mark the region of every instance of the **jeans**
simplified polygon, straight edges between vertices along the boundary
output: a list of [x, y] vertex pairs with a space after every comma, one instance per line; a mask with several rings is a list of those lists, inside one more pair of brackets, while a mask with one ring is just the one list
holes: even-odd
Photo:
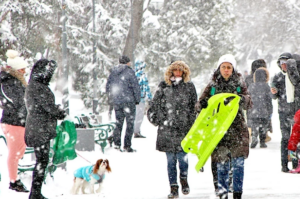
[[134, 123], [136, 111], [136, 107], [135, 103], [125, 103], [123, 104], [116, 104], [114, 105], [116, 121], [116, 127], [113, 133], [114, 137], [114, 144], [117, 146], [121, 146], [121, 135], [123, 127], [124, 120], [126, 117], [126, 126], [127, 124], [124, 144], [124, 148], [128, 148], [131, 147], [131, 141], [134, 129]]
[[[244, 167], [244, 157], [239, 157], [237, 158], [232, 158], [231, 160], [233, 171], [233, 191], [236, 192], [240, 192], [240, 194], [243, 190]], [[219, 194], [223, 195], [228, 193], [229, 185], [229, 177], [230, 165], [230, 161], [226, 161], [228, 162], [222, 162], [217, 164], [218, 174], [218, 184]]]
[[168, 170], [168, 174], [170, 186], [176, 184], [177, 186], [177, 166], [176, 168], [177, 161], [178, 159], [180, 172], [180, 177], [187, 178], [188, 172], [188, 157], [187, 153], [183, 152], [174, 153], [170, 152], [166, 152], [167, 160], [168, 164], [167, 168]]

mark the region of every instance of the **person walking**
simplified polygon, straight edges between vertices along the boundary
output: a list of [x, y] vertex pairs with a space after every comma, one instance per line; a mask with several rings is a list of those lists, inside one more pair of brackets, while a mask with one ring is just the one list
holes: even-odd
[[126, 152], [133, 152], [137, 151], [131, 148], [132, 142], [131, 144], [134, 128], [134, 124], [136, 112], [136, 105], [139, 105], [141, 95], [139, 85], [133, 69], [130, 67], [131, 65], [130, 59], [124, 55], [119, 58], [119, 65], [112, 68], [111, 73], [108, 78], [106, 86], [106, 92], [109, 96], [110, 100], [112, 101], [113, 107], [115, 111], [116, 121], [116, 127], [113, 133], [113, 141], [116, 149], [121, 151], [121, 135], [123, 127], [124, 120], [126, 117], [126, 132], [124, 140], [124, 145], [123, 150]]
[[[247, 76], [246, 75], [245, 82], [248, 89], [252, 83], [253, 85], [254, 81], [253, 78], [255, 71], [259, 68], [264, 67], [262, 68], [267, 68], [267, 67], [266, 63], [264, 59], [256, 59], [258, 60], [254, 60], [251, 65], [251, 74]], [[251, 124], [252, 126], [252, 121], [249, 116], [249, 111], [247, 111], [247, 125], [249, 129], [248, 128], [250, 135], [250, 143], [251, 141], [251, 134], [252, 129]], [[270, 117], [268, 124], [267, 131], [268, 131], [272, 133], [272, 124], [271, 119]], [[271, 137], [267, 134], [269, 133], [267, 132], [265, 142], [267, 142], [271, 141]]]
[[237, 114], [234, 120], [224, 136], [214, 150], [211, 156], [212, 161], [212, 165], [217, 162], [218, 196], [223, 199], [227, 199], [229, 190], [229, 180], [230, 164], [232, 164], [233, 172], [233, 199], [242, 199], [244, 175], [244, 160], [249, 156], [249, 134], [243, 112], [243, 108], [245, 110], [252, 108], [252, 103], [251, 98], [247, 90], [247, 87], [243, 79], [241, 74], [237, 72], [236, 65], [236, 61], [233, 55], [227, 54], [220, 57], [217, 65], [218, 67], [214, 73], [211, 81], [207, 86], [194, 107], [199, 114], [202, 109], [207, 107], [209, 98], [216, 94], [223, 93], [233, 93], [239, 95], [241, 99], [239, 103], [240, 106]]
[[[281, 132], [282, 136], [281, 141], [281, 167], [282, 165], [281, 171], [287, 173], [291, 170], [288, 167], [288, 141], [290, 137], [291, 129], [293, 122], [293, 114], [294, 116], [293, 107], [294, 98], [293, 100], [294, 93], [293, 86], [290, 79], [287, 75], [287, 63], [289, 59], [292, 59], [292, 55], [289, 53], [284, 53], [279, 56], [277, 63], [281, 71], [274, 76], [271, 85], [271, 91], [273, 99], [278, 101], [278, 110], [280, 125]], [[296, 168], [298, 163], [296, 160], [292, 160], [293, 168]]]
[[49, 160], [50, 144], [50, 140], [56, 137], [56, 132], [57, 120], [65, 119], [66, 113], [60, 106], [55, 104], [55, 97], [53, 93], [49, 88], [49, 84], [54, 72], [57, 67], [56, 62], [52, 60], [50, 61], [46, 59], [41, 59], [35, 63], [31, 72], [29, 83], [25, 91], [25, 102], [28, 113], [26, 121], [25, 134], [25, 141], [28, 146], [34, 148], [36, 159], [36, 163], [33, 171], [32, 180], [32, 184], [29, 199], [46, 199], [41, 192], [43, 182], [45, 177], [45, 173]]
[[147, 116], [150, 122], [156, 126], [158, 126], [156, 146], [157, 151], [166, 152], [168, 174], [171, 191], [167, 198], [177, 198], [178, 196], [177, 170], [176, 166], [179, 161], [180, 181], [182, 188], [182, 194], [187, 195], [190, 191], [188, 183], [188, 155], [183, 150], [181, 146], [181, 142], [184, 138], [193, 124], [196, 118], [196, 113], [194, 110], [194, 106], [196, 102], [197, 98], [196, 90], [194, 85], [190, 80], [190, 70], [187, 64], [182, 61], [174, 61], [167, 69], [164, 76], [164, 81], [160, 82], [158, 89], [155, 94], [152, 102], [147, 113]]
[[141, 134], [141, 125], [143, 121], [144, 117], [145, 108], [146, 104], [146, 101], [148, 101], [148, 105], [152, 99], [152, 95], [150, 91], [150, 88], [148, 84], [148, 80], [146, 75], [144, 71], [146, 64], [143, 62], [138, 60], [135, 65], [135, 74], [138, 80], [141, 92], [141, 100], [139, 104], [137, 105], [136, 106], [136, 114], [134, 126], [134, 138], [147, 138]]
[[253, 77], [254, 81], [249, 87], [248, 90], [251, 97], [253, 103], [253, 107], [248, 110], [248, 118], [253, 122], [251, 127], [252, 131], [252, 139], [251, 148], [255, 148], [258, 142], [258, 134], [260, 141], [260, 148], [266, 148], [267, 146], [265, 142], [267, 131], [268, 125], [269, 127], [269, 122], [273, 112], [272, 100], [271, 96], [270, 87], [267, 82], [269, 81], [269, 73], [267, 69], [263, 67], [256, 69]]
[[25, 124], [27, 113], [25, 105], [24, 96], [25, 90], [27, 83], [24, 77], [26, 66], [27, 68], [28, 64], [22, 57], [19, 57], [19, 53], [14, 50], [9, 50], [6, 52], [7, 60], [7, 66], [1, 68], [0, 78], [1, 90], [0, 96], [2, 112], [1, 123], [1, 127], [6, 139], [7, 143], [8, 151], [7, 164], [9, 177], [10, 181], [9, 188], [18, 192], [29, 192], [27, 189], [18, 177], [18, 162], [23, 156], [26, 150], [26, 146], [24, 138], [25, 132]]

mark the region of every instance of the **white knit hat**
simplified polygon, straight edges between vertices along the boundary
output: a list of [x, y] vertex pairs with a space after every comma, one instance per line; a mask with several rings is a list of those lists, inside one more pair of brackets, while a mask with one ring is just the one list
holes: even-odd
[[8, 57], [7, 61], [7, 65], [11, 67], [16, 70], [22, 69], [27, 67], [28, 65], [28, 64], [23, 58], [18, 56], [19, 53], [17, 51], [13, 50], [8, 50], [6, 54], [7, 58]]
[[226, 54], [224, 55], [219, 58], [217, 67], [219, 67], [222, 63], [226, 62], [231, 63], [234, 69], [235, 69], [236, 65], [236, 61], [233, 55], [231, 54]]

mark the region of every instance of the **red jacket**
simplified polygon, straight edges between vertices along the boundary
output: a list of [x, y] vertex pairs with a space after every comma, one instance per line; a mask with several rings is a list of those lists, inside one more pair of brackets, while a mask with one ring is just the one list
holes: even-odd
[[297, 147], [297, 145], [300, 141], [300, 110], [298, 110], [295, 115], [294, 118], [295, 123], [292, 129], [292, 133], [289, 140], [288, 146], [288, 150], [295, 151], [296, 151]]

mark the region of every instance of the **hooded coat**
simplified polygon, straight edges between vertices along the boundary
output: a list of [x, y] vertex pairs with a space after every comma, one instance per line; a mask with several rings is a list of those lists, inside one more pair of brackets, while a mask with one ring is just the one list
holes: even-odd
[[24, 100], [25, 88], [27, 84], [22, 74], [15, 70], [10, 68], [4, 68], [0, 74], [0, 80], [1, 88], [0, 98], [3, 111], [2, 114], [1, 123], [7, 124], [15, 126], [20, 126], [25, 127], [25, 124], [27, 113]]
[[[228, 153], [231, 153], [231, 158], [242, 157], [247, 158], [249, 154], [249, 134], [243, 112], [243, 108], [245, 110], [252, 108], [252, 103], [251, 98], [247, 90], [247, 86], [243, 80], [242, 75], [234, 70], [228, 81], [225, 81], [220, 72], [219, 67], [216, 72], [215, 72], [211, 81], [204, 90], [200, 98], [199, 99], [198, 103], [202, 100], [208, 101], [210, 97], [212, 97], [211, 91], [213, 86], [216, 89], [214, 94], [225, 93], [233, 93], [242, 96], [242, 98], [238, 112], [234, 120], [224, 136], [219, 143], [212, 154], [212, 161], [215, 162], [228, 161]], [[240, 92], [238, 92], [238, 87], [240, 88]]]
[[40, 59], [42, 60], [37, 61], [33, 67], [30, 77], [29, 83], [25, 91], [25, 100], [26, 106], [28, 113], [26, 122], [25, 133], [25, 143], [30, 147], [38, 147], [48, 142], [52, 139], [56, 137], [56, 132], [57, 120], [65, 118], [65, 111], [61, 109], [58, 105], [55, 105], [55, 97], [53, 93], [48, 86], [54, 72], [57, 66], [54, 60], [49, 61], [45, 59]]
[[[160, 83], [147, 113], [148, 118], [151, 123], [157, 126], [158, 124], [158, 132], [156, 144], [156, 149], [159, 151], [176, 153], [184, 151], [181, 146], [181, 142], [184, 138], [193, 124], [196, 118], [196, 113], [194, 110], [194, 108], [197, 98], [196, 90], [194, 84], [190, 80], [190, 71], [188, 67], [184, 62], [180, 61], [176, 61], [171, 64], [167, 69], [165, 75], [165, 80]], [[173, 78], [173, 70], [179, 66], [183, 73], [183, 78], [177, 83]]]
[[272, 100], [271, 95], [270, 88], [267, 82], [269, 78], [269, 72], [264, 68], [261, 68], [257, 69], [254, 75], [254, 83], [253, 83], [249, 86], [248, 91], [251, 96], [251, 99], [253, 103], [253, 107], [247, 111], [247, 117], [250, 119], [256, 119], [260, 118], [269, 119], [271, 116], [273, 112]]
[[133, 103], [137, 104], [140, 102], [141, 94], [141, 93], [138, 81], [132, 68], [125, 64], [120, 64], [112, 69], [107, 82], [106, 87], [106, 92], [109, 96], [110, 104], [118, 104]]
[[[287, 75], [287, 73], [283, 71], [280, 65], [279, 64], [279, 60], [282, 59], [290, 59], [292, 58], [290, 53], [283, 53], [279, 58], [277, 64], [278, 62], [278, 66], [281, 71], [274, 76], [271, 83], [272, 87], [274, 87], [277, 89], [277, 93], [276, 94], [272, 94], [272, 99], [278, 99], [278, 111], [279, 115], [282, 115], [282, 118], [285, 118], [289, 120], [292, 120], [294, 112], [294, 110], [293, 103], [288, 103], [287, 100], [286, 92], [285, 75]], [[291, 63], [290, 65], [288, 61], [287, 65], [290, 69], [288, 70], [293, 71], [295, 70], [291, 70]], [[293, 82], [290, 77], [291, 82], [293, 83]]]
[[251, 67], [251, 74], [249, 75], [245, 78], [245, 82], [248, 89], [250, 85], [254, 82], [253, 78], [254, 74], [257, 69], [262, 67], [266, 68], [266, 64], [264, 60], [263, 59], [260, 59], [253, 61]]

